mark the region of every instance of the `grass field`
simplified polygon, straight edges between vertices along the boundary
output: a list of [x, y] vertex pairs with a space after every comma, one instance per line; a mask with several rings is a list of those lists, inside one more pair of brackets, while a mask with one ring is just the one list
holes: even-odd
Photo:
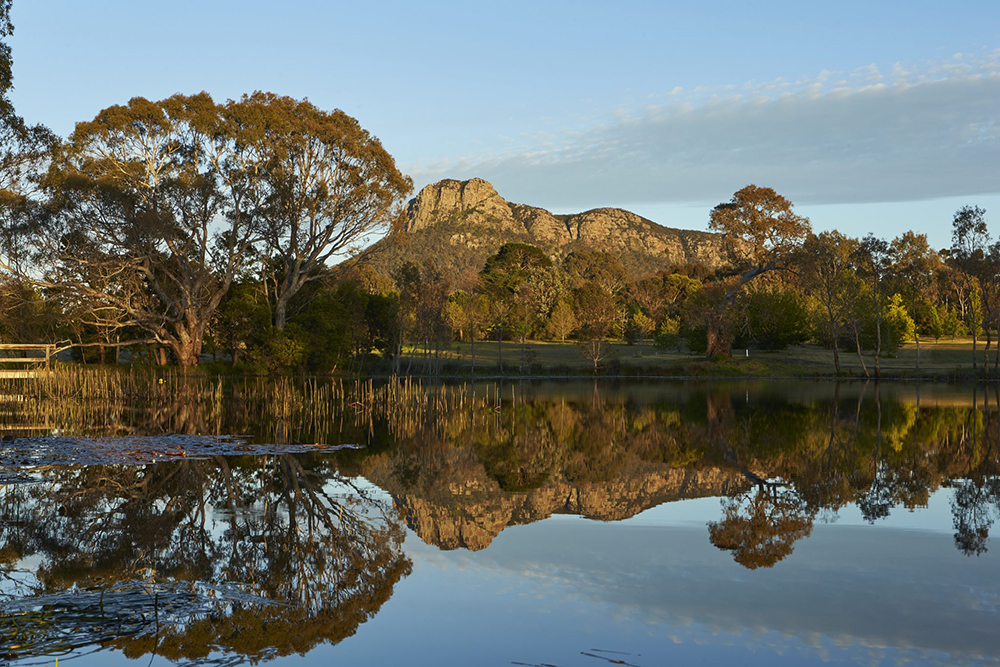
[[[680, 375], [726, 377], [831, 377], [835, 375], [832, 350], [813, 345], [797, 346], [775, 352], [735, 349], [731, 360], [707, 360], [700, 356], [673, 351], [662, 351], [647, 342], [631, 345], [615, 342], [607, 344], [610, 354], [602, 361], [600, 373], [615, 375]], [[573, 342], [526, 342], [522, 361], [522, 348], [518, 342], [504, 342], [500, 351], [496, 342], [485, 341], [476, 343], [476, 375], [500, 373], [499, 358], [502, 353], [504, 374], [553, 375], [577, 375], [593, 373], [593, 362], [584, 357], [578, 344]], [[976, 356], [978, 374], [972, 371], [972, 339], [959, 337], [954, 339], [922, 340], [919, 347], [920, 364], [917, 370], [917, 345], [911, 342], [894, 355], [881, 357], [882, 376], [913, 378], [970, 378], [982, 373], [983, 343], [978, 342]], [[472, 367], [472, 351], [470, 343], [452, 343], [439, 353], [439, 363], [443, 374], [468, 374]], [[840, 352], [842, 375], [864, 378], [864, 371], [856, 352], [849, 349]], [[405, 352], [406, 362], [412, 359], [414, 368], [422, 367], [424, 357], [420, 348]], [[864, 360], [870, 374], [874, 377], [874, 355], [865, 353]], [[990, 363], [995, 362], [996, 344], [990, 348]]]

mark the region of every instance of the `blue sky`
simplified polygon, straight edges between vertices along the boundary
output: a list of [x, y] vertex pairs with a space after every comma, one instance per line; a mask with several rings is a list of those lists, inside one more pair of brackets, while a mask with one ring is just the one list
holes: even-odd
[[624, 206], [668, 226], [705, 228], [710, 208], [747, 183], [771, 186], [791, 199], [818, 229], [835, 227], [859, 236], [870, 230], [889, 237], [908, 229], [927, 232], [938, 247], [949, 243], [951, 214], [962, 204], [979, 204], [1000, 230], [1000, 2], [677, 3], [657, 2], [380, 2], [185, 0], [157, 3], [129, 0], [14, 0], [15, 105], [24, 116], [64, 134], [102, 108], [139, 95], [153, 99], [206, 90], [220, 101], [259, 89], [309, 99], [323, 108], [342, 108], [380, 138], [418, 187], [441, 178], [487, 177], [507, 199], [568, 213], [598, 206]]

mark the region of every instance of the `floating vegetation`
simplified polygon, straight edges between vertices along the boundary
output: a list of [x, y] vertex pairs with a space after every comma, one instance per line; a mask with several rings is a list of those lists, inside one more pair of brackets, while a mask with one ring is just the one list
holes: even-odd
[[210, 436], [166, 435], [105, 438], [69, 437], [54, 436], [21, 438], [0, 443], [0, 465], [14, 467], [35, 467], [49, 465], [85, 465], [144, 464], [183, 459], [204, 459], [215, 456], [246, 455], [266, 455], [313, 452], [319, 450], [333, 450], [359, 447], [353, 444], [335, 445], [316, 444], [304, 445], [271, 445], [249, 444], [242, 438], [235, 436]]

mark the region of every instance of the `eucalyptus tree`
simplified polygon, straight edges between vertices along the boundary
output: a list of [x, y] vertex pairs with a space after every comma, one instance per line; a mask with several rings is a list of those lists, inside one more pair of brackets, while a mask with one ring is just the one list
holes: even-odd
[[563, 290], [560, 278], [548, 257], [540, 248], [529, 244], [512, 242], [504, 244], [494, 255], [488, 258], [479, 276], [477, 292], [484, 295], [488, 304], [488, 319], [489, 327], [497, 338], [499, 367], [503, 369], [502, 342], [507, 333], [513, 332], [519, 335], [521, 340], [521, 366], [523, 370], [525, 358], [525, 339], [530, 329], [540, 320], [547, 316], [555, 306]]
[[13, 86], [11, 47], [5, 42], [13, 32], [13, 25], [10, 20], [11, 0], [0, 0], [0, 250], [3, 268], [9, 271], [22, 268], [26, 262], [24, 234], [32, 217], [37, 211], [37, 175], [43, 167], [55, 140], [54, 135], [42, 125], [30, 125], [18, 116], [8, 95]]
[[275, 269], [271, 279], [274, 305], [273, 322], [278, 331], [285, 328], [290, 301], [309, 283], [324, 277], [327, 262], [344, 258], [374, 234], [390, 229], [404, 198], [412, 188], [411, 180], [399, 172], [391, 155], [354, 118], [339, 110], [325, 112], [307, 101], [258, 92], [227, 104], [223, 113], [227, 133], [235, 137], [238, 146], [254, 169], [261, 205], [258, 220], [265, 251]]
[[[979, 299], [978, 306], [985, 312], [984, 289], [979, 278], [984, 271], [990, 239], [985, 217], [985, 210], [978, 207], [966, 206], [958, 210], [953, 217], [952, 244], [950, 251], [950, 260], [953, 266], [959, 270], [966, 293]], [[972, 366], [976, 369], [977, 328], [980, 322], [974, 321], [970, 327], [973, 341], [972, 354]], [[989, 321], [983, 321], [983, 328], [988, 329]]]
[[[903, 297], [912, 317], [916, 320], [921, 303], [928, 301], [929, 294], [935, 285], [936, 275], [941, 265], [940, 257], [930, 246], [926, 234], [917, 234], [909, 230], [892, 241], [892, 248], [894, 259], [893, 273], [896, 279], [898, 291]], [[914, 331], [914, 339], [916, 346], [916, 370], [920, 369], [920, 332], [918, 326]]]
[[865, 280], [874, 308], [875, 336], [874, 360], [876, 378], [880, 378], [881, 372], [880, 363], [883, 345], [882, 327], [888, 298], [887, 287], [894, 261], [894, 253], [889, 242], [870, 233], [861, 240], [854, 253], [854, 263], [857, 273]]
[[740, 275], [728, 285], [720, 303], [708, 314], [706, 354], [710, 357], [719, 355], [730, 356], [732, 340], [723, 330], [726, 314], [745, 284], [764, 274], [773, 271], [789, 271], [795, 254], [810, 231], [809, 219], [794, 213], [793, 203], [770, 188], [748, 185], [735, 193], [730, 201], [719, 204], [711, 211], [709, 228], [723, 234], [729, 255]]
[[842, 371], [839, 354], [839, 340], [846, 314], [851, 302], [850, 296], [853, 276], [852, 255], [859, 242], [835, 230], [816, 235], [810, 234], [804, 242], [802, 252], [804, 267], [803, 274], [806, 284], [822, 305], [827, 315], [828, 333], [832, 347], [835, 369], [838, 374]]
[[219, 108], [207, 93], [190, 96], [176, 95], [156, 103], [139, 97], [103, 110], [90, 122], [79, 123], [67, 143], [58, 150], [45, 181], [51, 197], [48, 216], [36, 237], [38, 256], [47, 266], [43, 284], [68, 302], [83, 305], [90, 322], [99, 327], [138, 328], [152, 341], [170, 348], [181, 366], [197, 364], [205, 330], [257, 240], [253, 220], [259, 207], [253, 178], [248, 178], [240, 147], [220, 120]]
[[598, 372], [602, 362], [606, 360], [611, 350], [606, 341], [614, 334], [617, 321], [618, 310], [614, 295], [597, 281], [589, 281], [574, 292], [577, 319], [580, 323], [580, 347], [582, 355], [593, 363], [594, 374]]

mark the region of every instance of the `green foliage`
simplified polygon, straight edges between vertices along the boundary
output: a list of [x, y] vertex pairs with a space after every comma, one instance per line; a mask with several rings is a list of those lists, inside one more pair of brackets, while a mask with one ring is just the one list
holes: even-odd
[[259, 298], [259, 285], [239, 285], [222, 310], [216, 329], [229, 337], [228, 344], [236, 352], [242, 350], [250, 367], [262, 372], [282, 374], [301, 372], [325, 374], [339, 369], [360, 370], [372, 355], [390, 360], [395, 353], [399, 322], [399, 300], [397, 294], [371, 295], [354, 281], [343, 281], [337, 284], [322, 286], [300, 304], [282, 332], [271, 325], [269, 306]]
[[527, 280], [532, 272], [539, 269], [551, 266], [551, 262], [541, 249], [534, 246], [522, 243], [505, 243], [496, 254], [487, 260], [481, 272], [480, 276], [485, 289], [491, 293], [506, 292], [510, 294], [515, 294], [519, 286]]
[[655, 331], [653, 342], [655, 347], [663, 351], [677, 349], [681, 341], [681, 337], [679, 334], [681, 327], [680, 320], [676, 318], [666, 318]]
[[959, 335], [961, 332], [962, 323], [957, 310], [949, 307], [945, 309], [944, 315], [941, 318], [941, 323], [942, 333], [953, 337]]
[[913, 341], [915, 334], [915, 325], [914, 321], [907, 311], [901, 295], [895, 294], [888, 301], [882, 326], [883, 342], [883, 348], [886, 352], [893, 353], [899, 350], [905, 342]]
[[[904, 305], [902, 296], [894, 293], [886, 302], [881, 326], [882, 346], [882, 352], [889, 354], [893, 354], [899, 351], [903, 344], [914, 339], [915, 331], [915, 324]], [[874, 350], [876, 341], [876, 325], [874, 309], [870, 309], [867, 313], [862, 334], [862, 344], [865, 349]]]
[[734, 342], [734, 346], [770, 350], [784, 349], [790, 345], [799, 344], [808, 339], [810, 328], [810, 314], [806, 301], [799, 293], [776, 286], [771, 286], [745, 292], [738, 301], [738, 311], [737, 320], [739, 329]]
[[633, 313], [626, 321], [624, 326], [623, 335], [626, 342], [630, 344], [638, 343], [648, 337], [653, 331], [655, 327], [653, 320], [640, 311]]
[[580, 249], [570, 253], [564, 261], [562, 267], [568, 277], [570, 284], [574, 289], [578, 289], [588, 282], [596, 283], [609, 293], [617, 297], [632, 280], [627, 271], [615, 255], [607, 252], [584, 250]]
[[554, 308], [550, 316], [548, 323], [548, 332], [555, 339], [561, 341], [565, 341], [573, 332], [578, 327], [578, 322], [572, 306], [567, 301], [560, 301]]
[[258, 346], [262, 343], [270, 328], [271, 318], [270, 306], [261, 285], [251, 281], [244, 281], [235, 284], [231, 287], [215, 316], [210, 328], [210, 334], [217, 346], [229, 350], [233, 356], [233, 364], [237, 363], [241, 354], [249, 348]]
[[946, 332], [946, 324], [941, 315], [940, 309], [933, 304], [928, 302], [927, 305], [927, 327], [925, 330], [933, 336], [936, 341], [940, 339]]
[[707, 351], [707, 332], [708, 328], [706, 323], [688, 322], [681, 327], [679, 334], [680, 339], [684, 342], [688, 351], [694, 354], [705, 354]]

